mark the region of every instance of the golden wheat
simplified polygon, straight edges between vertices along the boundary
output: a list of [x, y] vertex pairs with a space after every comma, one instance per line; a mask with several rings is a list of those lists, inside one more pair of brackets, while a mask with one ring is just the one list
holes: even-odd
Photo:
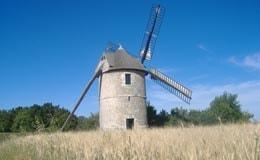
[[99, 131], [81, 132], [51, 133], [45, 133], [20, 137], [5, 141], [0, 144], [0, 159], [74, 159], [157, 159], [165, 160], [169, 159], [184, 160], [214, 160], [218, 159], [233, 160], [250, 160], [257, 159], [259, 150], [257, 138], [260, 134], [260, 125], [254, 124], [242, 124], [238, 125], [226, 125], [203, 127], [175, 128], [148, 129], [144, 130], [103, 132]]

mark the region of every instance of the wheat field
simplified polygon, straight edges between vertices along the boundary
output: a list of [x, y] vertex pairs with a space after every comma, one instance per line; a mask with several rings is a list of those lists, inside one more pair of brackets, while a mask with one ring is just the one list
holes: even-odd
[[242, 124], [238, 125], [223, 125], [203, 127], [171, 128], [165, 128], [138, 130], [126, 131], [117, 131], [109, 132], [95, 131], [67, 132], [63, 133], [59, 132], [55, 133], [42, 133], [12, 138], [11, 139], [0, 142], [0, 160], [11, 159], [17, 159], [22, 160], [37, 159], [47, 160], [51, 159], [55, 160], [76, 159], [82, 160], [89, 159], [117, 159], [157, 159], [165, 160], [169, 159], [180, 160], [214, 160], [218, 159], [229, 160], [250, 160], [259, 159], [260, 141], [258, 137], [260, 134], [260, 125], [256, 124]]

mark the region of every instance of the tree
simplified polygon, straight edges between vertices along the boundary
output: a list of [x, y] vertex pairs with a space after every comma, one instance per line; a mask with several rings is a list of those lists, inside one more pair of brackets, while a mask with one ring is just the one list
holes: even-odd
[[166, 110], [161, 110], [161, 112], [156, 116], [157, 118], [156, 117], [157, 123], [156, 122], [157, 126], [164, 126], [165, 125], [168, 120], [169, 122], [169, 116], [168, 112], [164, 111]]
[[77, 129], [80, 130], [90, 130], [97, 129], [99, 126], [99, 113], [90, 113], [92, 114], [88, 117], [86, 117], [82, 116], [78, 117], [78, 124]]
[[154, 126], [161, 127], [159, 126], [164, 126], [165, 124], [169, 119], [169, 115], [167, 111], [163, 110], [160, 111], [158, 115], [157, 112], [157, 111], [154, 106], [150, 105], [149, 101], [147, 104], [147, 118], [148, 126], [150, 127]]
[[189, 113], [187, 109], [183, 109], [181, 106], [180, 108], [176, 107], [177, 108], [173, 108], [171, 111], [171, 116], [173, 116], [180, 120], [184, 122], [188, 122], [189, 120]]
[[195, 110], [190, 110], [189, 113], [189, 122], [193, 124], [193, 125], [197, 125], [201, 124], [203, 120], [203, 116], [204, 116], [202, 112], [203, 111]]
[[13, 121], [12, 128], [11, 130], [14, 132], [30, 132], [34, 130], [33, 127], [33, 120], [34, 120], [30, 111], [28, 108], [26, 108], [18, 112]]
[[157, 123], [157, 119], [156, 108], [155, 110], [154, 106], [150, 105], [149, 101], [147, 104], [147, 120], [148, 126], [155, 126]]
[[[60, 129], [68, 116], [70, 113], [67, 109], [61, 108], [57, 105], [58, 106], [54, 106], [50, 103], [44, 103], [42, 107], [42, 115], [45, 115], [45, 118], [43, 118], [43, 121], [46, 127], [46, 130], [49, 131], [55, 131]], [[78, 120], [76, 116], [74, 115], [73, 115], [70, 120], [65, 127], [64, 130], [68, 130], [75, 129], [77, 126]]]
[[11, 117], [11, 113], [7, 111], [3, 110], [0, 110], [0, 132], [11, 132], [12, 121]]
[[[3, 132], [9, 131], [18, 132], [24, 132], [45, 131], [55, 131], [59, 130], [65, 121], [67, 117], [70, 113], [69, 111], [63, 108], [61, 108], [50, 103], [46, 103], [42, 105], [35, 105], [28, 107], [18, 107], [13, 109], [9, 111], [4, 111], [0, 112], [0, 115], [3, 113], [3, 116], [0, 116], [0, 119], [4, 119], [0, 122], [0, 131]], [[66, 124], [65, 130], [75, 129], [77, 126], [78, 120], [77, 118], [74, 114], [71, 118], [71, 119], [67, 125]]]
[[238, 96], [236, 94], [232, 94], [225, 92], [224, 91], [223, 95], [215, 97], [215, 98], [210, 104], [210, 106], [208, 110], [208, 113], [213, 115], [215, 119], [216, 122], [219, 121], [222, 123], [232, 122], [232, 123], [240, 121], [249, 121], [252, 117], [253, 115], [241, 111], [241, 106], [238, 100], [237, 101]]
[[[147, 122], [150, 127], [159, 127], [167, 125], [169, 126], [202, 125], [210, 125], [220, 123], [226, 123], [249, 122], [253, 115], [248, 112], [244, 112], [241, 110], [241, 106], [237, 98], [239, 97], [235, 94], [232, 94], [224, 92], [223, 95], [217, 96], [210, 104], [209, 108], [202, 110], [188, 110], [181, 107], [172, 108], [169, 114], [166, 110], [161, 110], [158, 114], [154, 106], [152, 106], [148, 101], [147, 106]], [[60, 107], [51, 103], [46, 103], [42, 105], [35, 104], [28, 107], [17, 107], [10, 110], [0, 110], [0, 132], [24, 132], [47, 131], [56, 131], [60, 129], [65, 121], [70, 112], [66, 109]], [[73, 115], [68, 123], [65, 128], [65, 130], [70, 130], [74, 129], [85, 130], [96, 129], [99, 125], [99, 113], [89, 115], [91, 116], [86, 117]]]
[[166, 125], [171, 126], [183, 126], [190, 123], [190, 118], [189, 111], [187, 109], [183, 109], [181, 106], [180, 108], [176, 107], [177, 108], [172, 108], [170, 112], [170, 113], [167, 123], [166, 121]]

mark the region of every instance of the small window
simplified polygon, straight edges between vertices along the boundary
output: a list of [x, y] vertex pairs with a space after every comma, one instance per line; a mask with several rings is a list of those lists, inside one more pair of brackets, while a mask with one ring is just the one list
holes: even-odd
[[126, 128], [129, 129], [133, 129], [134, 127], [134, 119], [133, 118], [130, 118], [126, 119]]
[[130, 85], [131, 83], [131, 74], [125, 74], [125, 83], [126, 85]]

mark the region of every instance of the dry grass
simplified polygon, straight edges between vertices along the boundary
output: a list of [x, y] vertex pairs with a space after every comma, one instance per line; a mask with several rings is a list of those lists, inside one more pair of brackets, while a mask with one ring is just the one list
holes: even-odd
[[75, 159], [156, 159], [160, 159], [164, 160], [168, 159], [185, 160], [209, 160], [221, 159], [230, 160], [251, 160], [258, 159], [259, 153], [259, 146], [257, 138], [260, 133], [260, 125], [252, 124], [244, 124], [242, 125], [230, 125], [205, 127], [183, 128], [172, 128], [156, 129], [138, 130], [122, 132], [118, 131], [110, 132], [93, 131], [89, 132], [75, 132], [44, 134], [32, 135], [11, 139], [0, 143], [0, 160], [9, 159]]

